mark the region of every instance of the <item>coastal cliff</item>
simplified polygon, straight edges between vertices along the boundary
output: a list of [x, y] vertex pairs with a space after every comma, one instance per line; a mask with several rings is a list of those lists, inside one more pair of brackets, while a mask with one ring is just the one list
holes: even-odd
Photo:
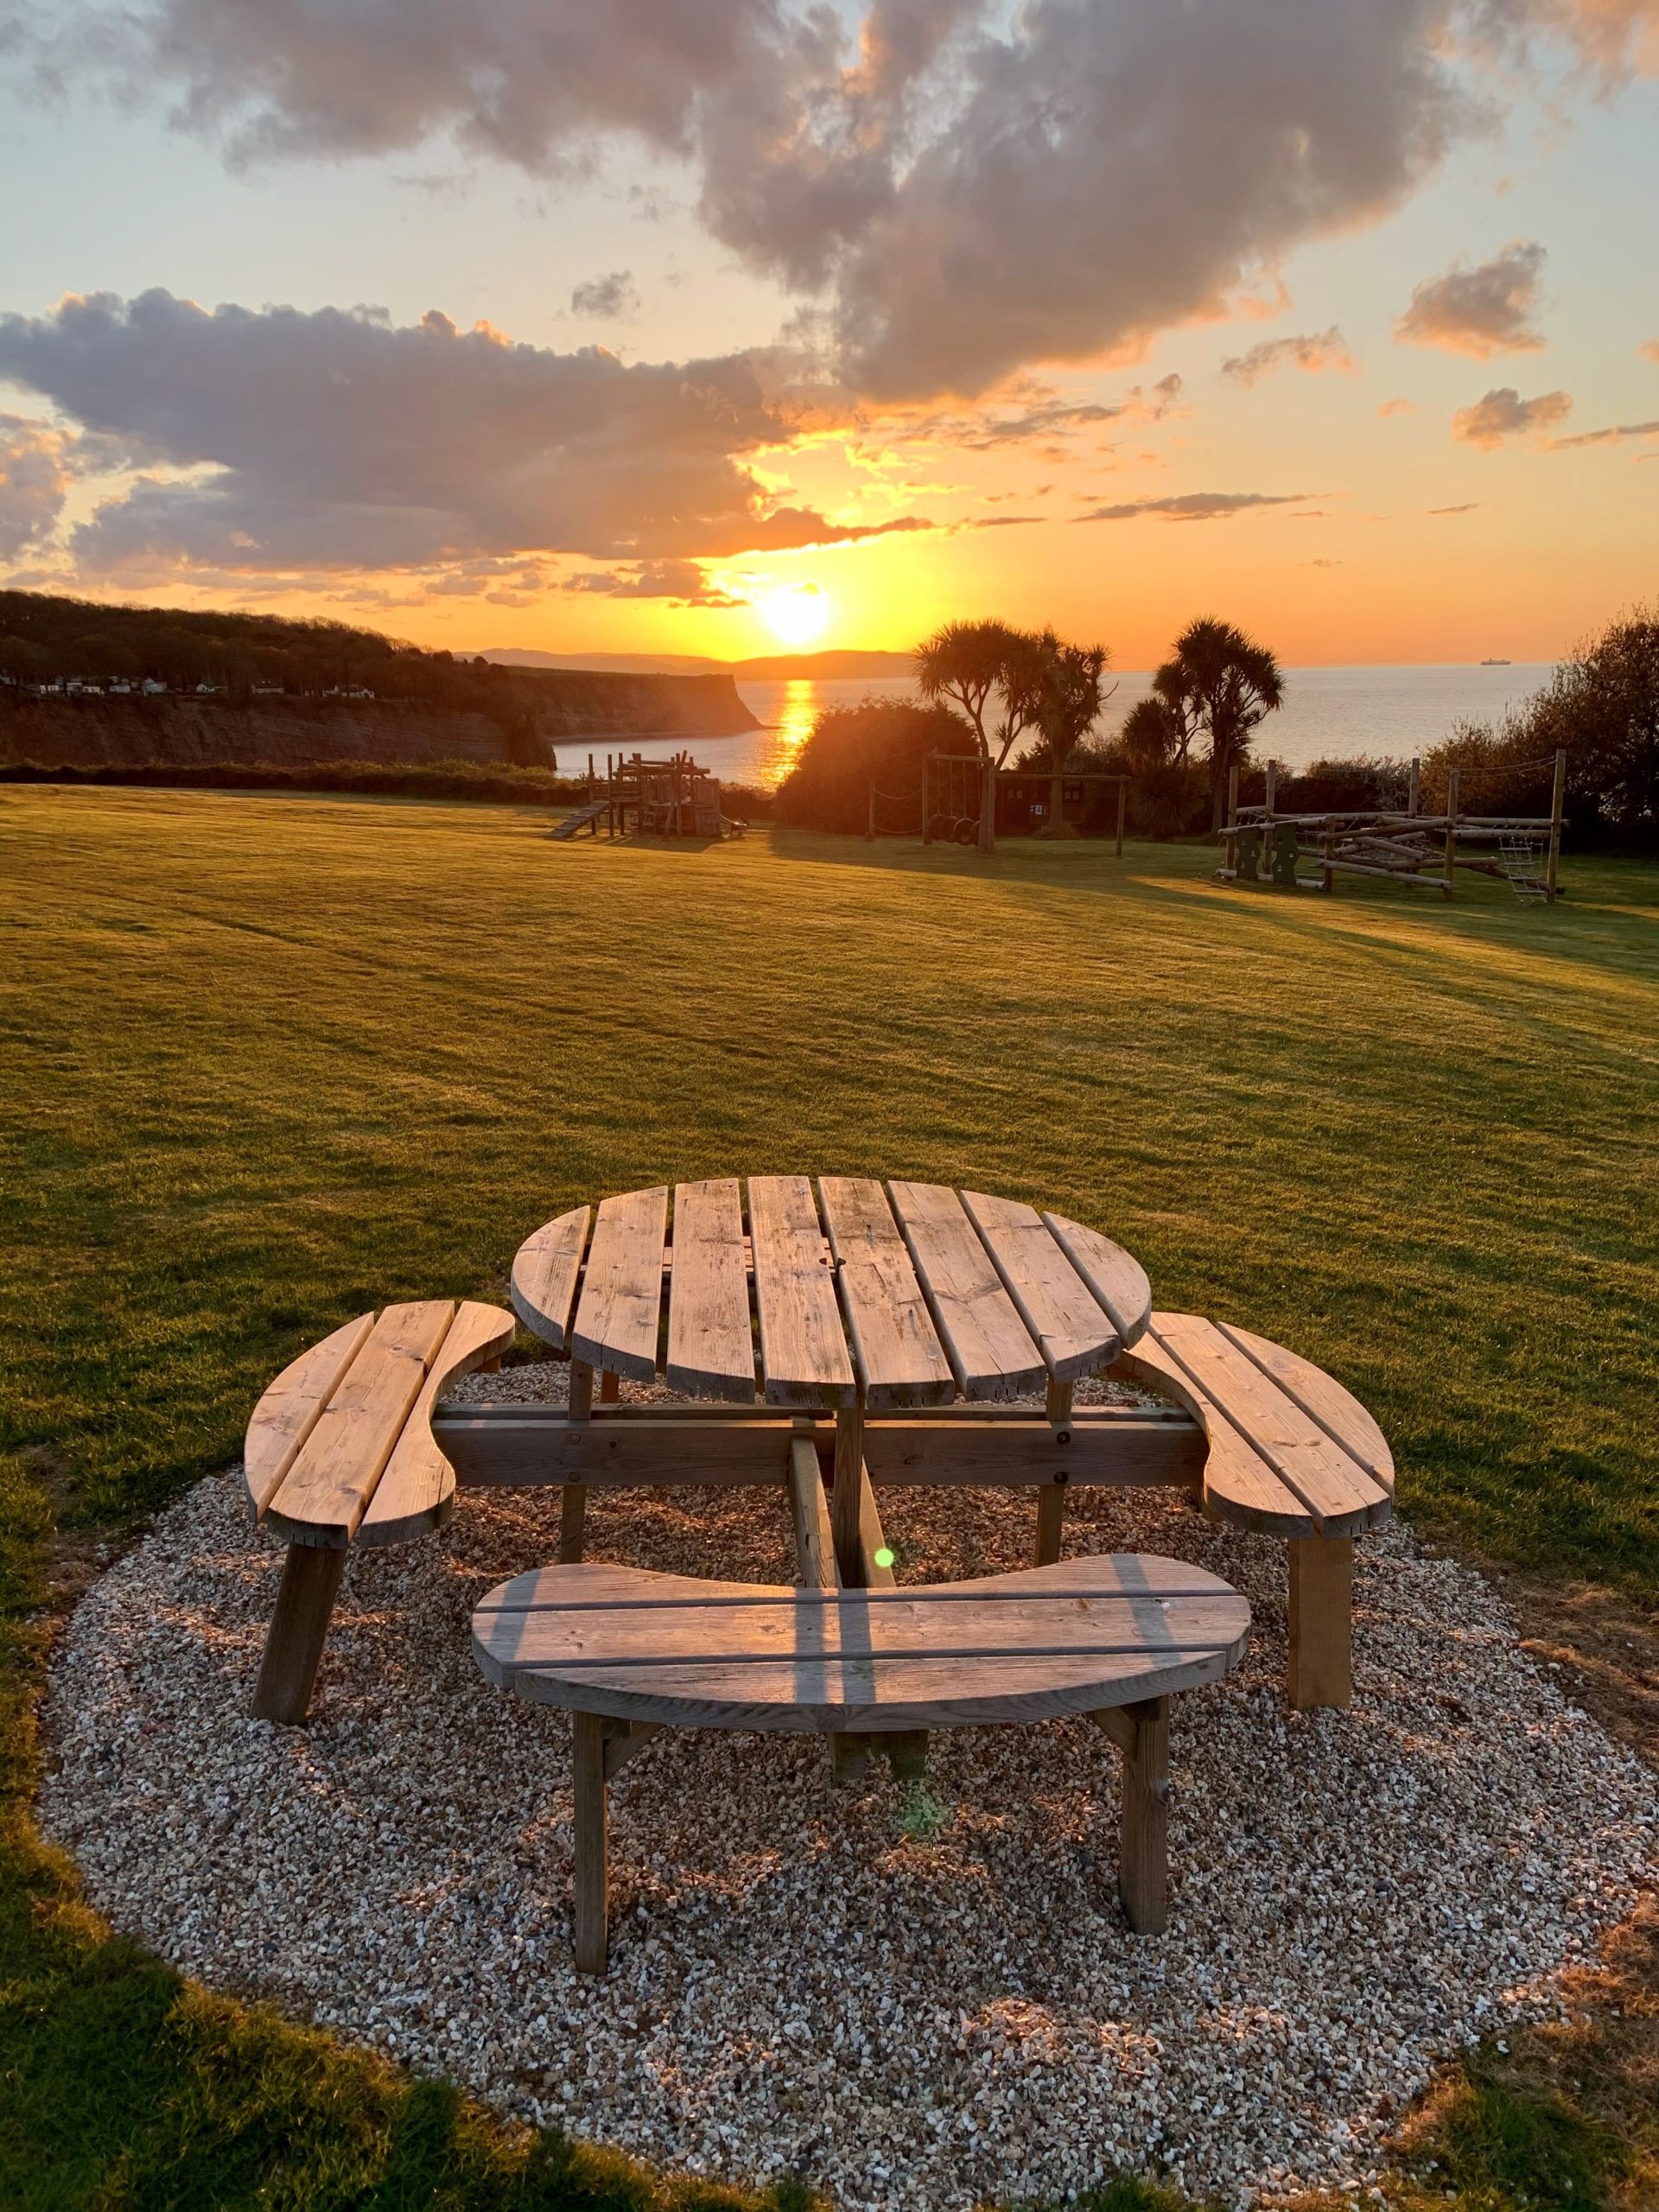
[[257, 696], [246, 701], [187, 696], [40, 695], [0, 688], [0, 764], [99, 768], [220, 764], [298, 766], [346, 760], [404, 764], [460, 761], [548, 766], [560, 745], [574, 753], [734, 734], [759, 727], [728, 675], [644, 676], [584, 671], [537, 671], [512, 701], [512, 711], [491, 713], [422, 700]]

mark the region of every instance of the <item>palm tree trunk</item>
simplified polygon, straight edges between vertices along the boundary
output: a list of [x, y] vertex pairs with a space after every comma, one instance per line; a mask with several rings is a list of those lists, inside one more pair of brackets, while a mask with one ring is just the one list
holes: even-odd
[[994, 760], [988, 754], [982, 762], [980, 815], [977, 849], [983, 855], [995, 852], [996, 768]]

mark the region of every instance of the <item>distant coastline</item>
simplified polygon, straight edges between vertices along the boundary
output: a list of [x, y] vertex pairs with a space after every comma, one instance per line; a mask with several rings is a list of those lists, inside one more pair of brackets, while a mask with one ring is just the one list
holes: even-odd
[[908, 680], [913, 671], [913, 656], [908, 652], [853, 649], [838, 649], [756, 657], [733, 661], [704, 656], [667, 654], [552, 653], [531, 649], [486, 649], [476, 657], [502, 666], [644, 675], [728, 674], [736, 682], [812, 681], [830, 682], [862, 678]]

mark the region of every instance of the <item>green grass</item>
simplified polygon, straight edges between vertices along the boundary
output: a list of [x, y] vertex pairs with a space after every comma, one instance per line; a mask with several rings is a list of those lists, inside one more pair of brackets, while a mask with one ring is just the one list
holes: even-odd
[[1659, 1592], [1655, 1437], [1659, 868], [1574, 862], [1567, 905], [1541, 912], [1480, 883], [1452, 906], [1370, 886], [1328, 900], [1217, 887], [1201, 849], [1015, 844], [987, 866], [958, 851], [779, 835], [702, 851], [547, 843], [543, 816], [472, 806], [12, 787], [0, 791], [0, 1529], [8, 1564], [11, 1802], [0, 1974], [0, 2198], [33, 2205], [634, 2203], [503, 2139], [461, 2107], [178, 1985], [83, 1927], [20, 1810], [48, 1530], [124, 1527], [231, 1455], [257, 1389], [293, 1352], [350, 1313], [406, 1295], [499, 1294], [526, 1230], [581, 1197], [681, 1176], [792, 1169], [912, 1174], [1040, 1198], [1115, 1233], [1148, 1265], [1160, 1300], [1248, 1322], [1328, 1365], [1373, 1407], [1396, 1447], [1405, 1510], [1441, 1536], [1545, 1575], [1599, 1577], [1648, 1602]]

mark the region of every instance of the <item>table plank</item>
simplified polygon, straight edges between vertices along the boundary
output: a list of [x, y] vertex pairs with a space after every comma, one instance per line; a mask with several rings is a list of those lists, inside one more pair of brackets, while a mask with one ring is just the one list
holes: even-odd
[[1053, 1382], [1065, 1384], [1096, 1371], [1116, 1357], [1122, 1340], [1090, 1287], [1082, 1280], [1063, 1247], [1033, 1208], [995, 1196], [964, 1191], [961, 1199], [1028, 1332], [1037, 1342]]
[[664, 1185], [603, 1199], [598, 1208], [570, 1344], [571, 1357], [643, 1382], [655, 1381], [669, 1192]]
[[324, 1408], [267, 1510], [271, 1522], [292, 1540], [342, 1546], [350, 1541], [454, 1316], [454, 1304], [447, 1300], [390, 1306], [382, 1313]]
[[857, 1380], [846, 1344], [831, 1269], [824, 1264], [823, 1234], [810, 1183], [805, 1177], [749, 1178], [748, 1205], [766, 1400], [772, 1404], [808, 1407], [842, 1407], [855, 1402]]
[[867, 1407], [871, 1410], [948, 1403], [955, 1395], [955, 1378], [929, 1313], [909, 1253], [880, 1182], [864, 1179], [820, 1177], [819, 1188], [854, 1357]]
[[510, 1291], [512, 1305], [525, 1325], [558, 1351], [569, 1351], [570, 1323], [592, 1213], [591, 1206], [584, 1205], [563, 1214], [535, 1231], [519, 1248], [512, 1269]]
[[1132, 1346], [1145, 1332], [1151, 1317], [1152, 1301], [1149, 1281], [1139, 1262], [1122, 1247], [1096, 1231], [1051, 1211], [1041, 1217], [1109, 1317], [1124, 1347]]
[[755, 1364], [740, 1184], [734, 1178], [677, 1185], [674, 1200], [666, 1379], [670, 1387], [690, 1395], [749, 1404], [755, 1400]]
[[1033, 1340], [956, 1192], [943, 1186], [894, 1180], [890, 1186], [892, 1203], [958, 1386], [970, 1400], [1015, 1396], [1044, 1385], [1046, 1371], [1041, 1351]]
[[1217, 1325], [1257, 1367], [1261, 1369], [1385, 1490], [1394, 1491], [1395, 1471], [1390, 1449], [1381, 1428], [1366, 1408], [1331, 1376], [1304, 1358], [1249, 1331], [1224, 1322]]

